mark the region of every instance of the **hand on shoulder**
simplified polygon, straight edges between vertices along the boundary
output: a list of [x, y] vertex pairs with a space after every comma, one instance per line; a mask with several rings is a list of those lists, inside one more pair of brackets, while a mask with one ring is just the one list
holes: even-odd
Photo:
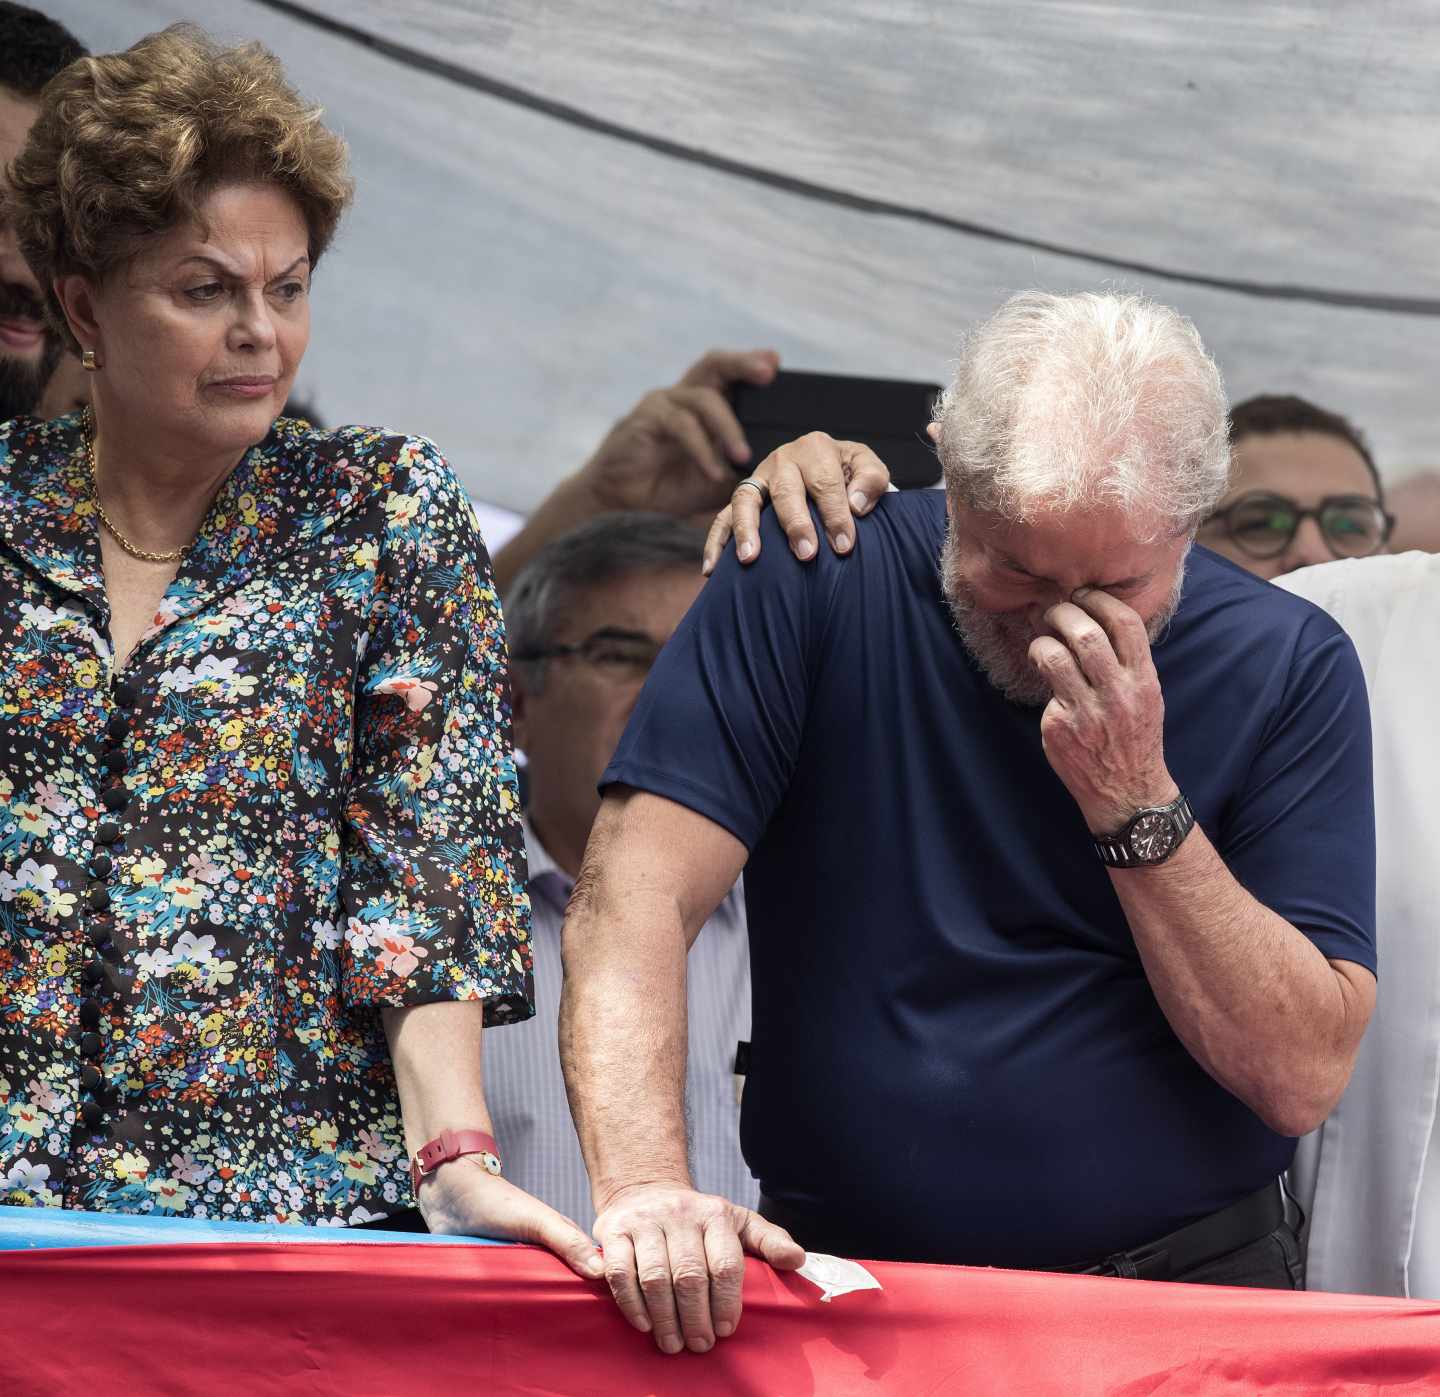
[[772, 504], [795, 557], [804, 563], [815, 557], [819, 546], [808, 502], [814, 499], [830, 546], [838, 555], [848, 553], [856, 540], [852, 518], [867, 515], [890, 486], [890, 471], [869, 448], [861, 443], [837, 440], [817, 430], [776, 450], [732, 491], [729, 504], [716, 516], [706, 540], [704, 570], [709, 575], [733, 534], [740, 563], [751, 564], [761, 552], [760, 515], [767, 503]]

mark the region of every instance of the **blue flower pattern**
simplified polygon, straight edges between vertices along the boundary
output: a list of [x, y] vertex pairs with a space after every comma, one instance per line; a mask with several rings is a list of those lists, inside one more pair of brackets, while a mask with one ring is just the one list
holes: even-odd
[[503, 626], [487, 557], [463, 490], [431, 442], [353, 426], [327, 434], [284, 418], [229, 476], [124, 674], [114, 675], [97, 528], [81, 454], [79, 418], [0, 425], [0, 1201], [185, 1216], [337, 1224], [374, 1220], [410, 1203], [399, 1108], [379, 1010], [451, 999], [483, 1002], [487, 1025], [530, 1016], [529, 910], [509, 721]]

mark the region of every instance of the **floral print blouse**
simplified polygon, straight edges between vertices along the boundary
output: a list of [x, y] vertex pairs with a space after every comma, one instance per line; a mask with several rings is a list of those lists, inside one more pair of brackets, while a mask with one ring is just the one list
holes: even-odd
[[230, 1219], [350, 1225], [410, 1206], [399, 1108], [380, 1009], [446, 1000], [483, 1000], [487, 1025], [530, 1017], [529, 911], [509, 723], [503, 628], [488, 563], [466, 495], [431, 442], [354, 426], [326, 434], [283, 418], [226, 480], [150, 627], [118, 676], [113, 671], [98, 533], [82, 458], [80, 417], [0, 424], [0, 1202]]

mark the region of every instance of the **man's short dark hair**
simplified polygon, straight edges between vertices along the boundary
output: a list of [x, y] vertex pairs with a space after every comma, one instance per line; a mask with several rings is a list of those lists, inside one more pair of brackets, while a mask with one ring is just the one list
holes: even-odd
[[[512, 655], [538, 652], [553, 643], [564, 612], [580, 596], [591, 589], [637, 574], [685, 571], [700, 573], [706, 531], [672, 517], [652, 512], [632, 511], [601, 515], [544, 546], [520, 571], [503, 604], [509, 650]], [[521, 662], [530, 689], [537, 692], [543, 681], [545, 660]]]
[[1373, 478], [1377, 497], [1383, 501], [1383, 489], [1378, 470], [1363, 434], [1344, 416], [1320, 407], [1296, 395], [1257, 395], [1233, 406], [1229, 418], [1229, 436], [1232, 448], [1245, 438], [1250, 436], [1303, 433], [1316, 433], [1334, 437], [1352, 446], [1363, 459]]
[[64, 26], [34, 9], [6, 0], [0, 0], [0, 85], [23, 97], [35, 97], [53, 77], [77, 59], [86, 56], [87, 50]]

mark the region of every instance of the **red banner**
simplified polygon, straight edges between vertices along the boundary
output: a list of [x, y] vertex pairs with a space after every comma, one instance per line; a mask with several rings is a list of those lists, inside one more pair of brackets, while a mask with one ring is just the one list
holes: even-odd
[[1440, 1393], [1440, 1304], [926, 1266], [870, 1264], [884, 1290], [844, 1295], [826, 1305], [810, 1282], [749, 1264], [741, 1328], [709, 1354], [665, 1357], [621, 1319], [602, 1286], [582, 1284], [549, 1255], [527, 1248], [413, 1246], [339, 1247], [308, 1243], [115, 1247], [0, 1253], [0, 1291], [6, 1312], [0, 1344], [0, 1389], [9, 1397], [34, 1394], [241, 1393], [254, 1397], [320, 1393], [355, 1397], [660, 1394], [845, 1397], [849, 1394], [1166, 1397], [1188, 1394]]

